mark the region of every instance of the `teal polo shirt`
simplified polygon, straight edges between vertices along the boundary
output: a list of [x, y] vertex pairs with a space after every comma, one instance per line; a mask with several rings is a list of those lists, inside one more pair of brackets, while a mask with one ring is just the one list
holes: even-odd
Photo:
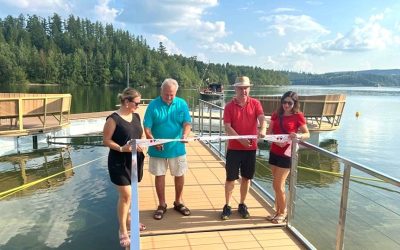
[[[185, 100], [176, 96], [170, 105], [164, 102], [160, 96], [151, 101], [146, 110], [143, 123], [145, 128], [149, 128], [151, 131], [155, 139], [181, 139], [183, 132], [183, 123], [191, 123], [191, 119], [188, 106]], [[170, 142], [165, 144], [164, 145], [164, 150], [160, 151], [156, 150], [154, 146], [149, 147], [148, 153], [151, 157], [166, 158], [173, 158], [187, 154], [186, 153], [185, 144], [181, 142]]]

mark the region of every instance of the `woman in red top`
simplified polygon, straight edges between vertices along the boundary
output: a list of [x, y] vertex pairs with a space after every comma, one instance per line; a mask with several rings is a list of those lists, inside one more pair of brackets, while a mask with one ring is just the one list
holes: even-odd
[[[298, 100], [298, 94], [292, 91], [287, 91], [281, 98], [281, 106], [272, 114], [270, 123], [267, 134], [288, 134], [291, 139], [295, 138], [306, 139], [310, 137], [305, 118], [302, 112], [299, 111], [300, 106]], [[286, 219], [286, 206], [285, 183], [286, 179], [289, 174], [291, 165], [291, 157], [285, 155], [285, 151], [290, 147], [290, 143], [284, 142], [281, 143], [273, 142], [270, 148], [269, 165], [270, 163], [273, 179], [273, 187], [275, 194], [275, 207], [276, 211], [275, 215], [269, 216], [266, 218], [273, 223], [283, 223]]]

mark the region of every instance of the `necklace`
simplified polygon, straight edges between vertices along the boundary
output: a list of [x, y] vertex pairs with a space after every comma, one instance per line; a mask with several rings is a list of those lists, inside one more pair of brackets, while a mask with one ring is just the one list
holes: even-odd
[[117, 114], [123, 119], [128, 122], [131, 122], [132, 118], [132, 113], [123, 114], [120, 109], [117, 111]]

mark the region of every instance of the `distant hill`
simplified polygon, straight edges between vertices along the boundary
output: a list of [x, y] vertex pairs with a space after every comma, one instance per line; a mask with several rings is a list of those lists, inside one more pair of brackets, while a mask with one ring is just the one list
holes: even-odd
[[400, 69], [389, 69], [385, 70], [370, 70], [358, 71], [336, 72], [321, 74], [300, 73], [290, 72], [286, 72], [290, 81], [294, 85], [333, 85], [356, 86], [400, 86]]
[[383, 75], [400, 75], [400, 69], [387, 69], [383, 70], [372, 70], [356, 71], [362, 74], [366, 74]]

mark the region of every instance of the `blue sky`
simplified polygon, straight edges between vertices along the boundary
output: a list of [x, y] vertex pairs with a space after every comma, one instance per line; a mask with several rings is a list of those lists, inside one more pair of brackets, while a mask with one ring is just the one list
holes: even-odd
[[160, 41], [167, 47], [169, 53], [181, 54], [185, 56], [195, 56], [206, 62], [256, 66], [268, 69], [298, 71], [316, 73], [359, 70], [400, 68], [400, 1], [396, 0], [338, 0], [334, 1], [268, 0], [133, 0], [0, 0], [0, 18], [10, 15], [16, 16], [20, 14], [35, 14], [45, 17], [51, 16], [55, 12], [65, 19], [71, 14], [96, 21], [111, 23], [117, 28], [129, 30], [133, 35], [143, 35], [151, 46], [157, 46]]

